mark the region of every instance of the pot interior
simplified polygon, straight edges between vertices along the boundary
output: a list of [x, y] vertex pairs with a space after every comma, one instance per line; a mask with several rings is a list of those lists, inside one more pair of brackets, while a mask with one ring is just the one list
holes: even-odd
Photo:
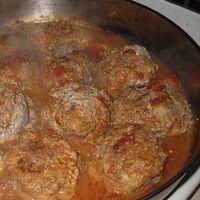
[[[94, 1], [90, 0], [76, 0], [68, 1], [64, 0], [56, 1], [45, 1], [41, 0], [37, 1], [26, 1], [19, 0], [15, 1], [0, 1], [0, 25], [11, 23], [16, 20], [21, 20], [26, 22], [31, 21], [35, 21], [36, 22], [52, 20], [59, 16], [60, 17], [70, 17], [75, 16], [90, 22], [101, 29], [112, 33], [132, 42], [146, 47], [146, 48], [151, 54], [153, 56], [157, 58], [173, 73], [177, 76], [187, 97], [196, 119], [200, 119], [200, 63], [199, 48], [193, 41], [191, 38], [172, 22], [155, 12], [140, 5], [129, 1], [115, 0], [98, 0]], [[153, 196], [170, 185], [185, 173], [189, 168], [193, 164], [199, 159], [200, 153], [200, 122], [197, 120], [194, 131], [195, 139], [190, 157], [184, 168], [170, 180], [152, 193], [148, 195], [148, 199]]]

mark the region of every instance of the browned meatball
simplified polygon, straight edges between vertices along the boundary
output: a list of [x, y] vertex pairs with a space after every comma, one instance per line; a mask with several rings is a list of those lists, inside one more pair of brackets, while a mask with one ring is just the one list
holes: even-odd
[[[48, 71], [46, 66], [41, 64], [38, 60], [38, 63], [22, 57], [23, 56], [17, 55], [16, 55], [14, 59], [8, 64], [2, 64], [0, 67], [0, 80], [1, 82], [10, 83], [16, 84], [17, 83], [21, 90], [25, 93], [31, 93], [31, 91], [38, 91], [42, 88], [49, 88], [51, 84], [52, 86], [52, 81], [48, 76], [49, 71]], [[38, 94], [33, 94], [36, 95]]]
[[152, 134], [147, 131], [142, 127], [138, 125], [126, 125], [124, 126], [117, 126], [111, 127], [109, 131], [100, 139], [100, 144], [97, 150], [97, 161], [96, 166], [97, 170], [100, 174], [100, 176], [104, 183], [106, 189], [111, 192], [116, 192], [122, 194], [124, 194], [147, 188], [149, 186], [158, 181], [162, 173], [164, 164], [166, 159], [166, 153], [162, 149], [154, 134]]
[[191, 110], [189, 105], [186, 101], [185, 97], [182, 95], [175, 89], [169, 85], [165, 84], [156, 84], [154, 85], [150, 85], [144, 88], [139, 89], [135, 90], [134, 89], [130, 89], [126, 91], [118, 98], [113, 102], [112, 121], [113, 124], [117, 125], [129, 123], [134, 124], [143, 124], [149, 130], [154, 132], [158, 136], [172, 136], [179, 135], [187, 131], [190, 127], [192, 123], [192, 115]]
[[103, 86], [107, 89], [109, 93], [114, 95], [119, 93], [126, 88], [132, 86], [143, 86], [149, 83], [150, 79], [153, 78], [155, 73], [157, 69], [157, 65], [151, 60], [150, 56], [145, 48], [138, 45], [131, 46], [126, 46], [113, 49], [111, 51], [107, 51], [102, 59], [102, 61], [99, 66], [101, 71], [102, 81]]
[[84, 44], [85, 39], [83, 31], [80, 30], [79, 26], [76, 25], [77, 21], [74, 19], [66, 21], [56, 21], [44, 24], [44, 25], [38, 33], [39, 40], [42, 45], [41, 48], [42, 48], [47, 52], [53, 53], [54, 56], [59, 57], [65, 56], [68, 53], [72, 52], [72, 51], [77, 49], [81, 49]]
[[109, 110], [110, 100], [106, 93], [91, 86], [74, 83], [70, 83], [70, 84], [60, 87], [52, 92], [49, 97], [49, 101], [45, 104], [41, 116], [42, 116], [42, 120], [55, 130], [62, 131], [65, 136], [69, 135], [84, 136], [82, 137], [88, 136], [88, 138], [94, 138], [105, 130], [109, 124], [110, 120], [110, 112]]
[[23, 94], [17, 86], [17, 85], [5, 83], [0, 83], [0, 134], [0, 143], [14, 138], [17, 132], [24, 126], [27, 121], [28, 117], [28, 109], [26, 100]]
[[13, 178], [20, 182], [26, 192], [29, 192], [35, 196], [38, 197], [42, 195], [49, 196], [56, 195], [58, 192], [67, 191], [68, 196], [64, 199], [70, 199], [71, 195], [73, 195], [76, 185], [79, 173], [78, 167], [79, 159], [77, 154], [70, 146], [67, 142], [55, 136], [43, 136], [39, 133], [27, 132], [24, 137], [18, 145], [10, 148], [6, 153], [4, 157], [4, 162], [5, 168], [11, 176]]
[[6, 43], [2, 41], [1, 42], [1, 37], [0, 39], [0, 47], [1, 51], [0, 58], [0, 60], [1, 58], [0, 63], [3, 61], [6, 61], [10, 58], [13, 53], [15, 49], [14, 50], [14, 46], [10, 45], [9, 45]]
[[6, 27], [3, 27], [5, 28], [1, 28], [0, 37], [0, 64], [3, 62], [1, 61], [6, 62], [4, 61], [9, 61], [14, 54], [16, 50], [16, 46], [13, 43], [9, 38], [10, 38], [10, 35], [8, 34], [9, 30], [6, 30], [10, 28]]
[[65, 83], [74, 82], [85, 83], [89, 83], [90, 81], [89, 66], [90, 68], [91, 63], [88, 57], [84, 52], [79, 50], [76, 50], [69, 54], [66, 54], [65, 57], [64, 57], [57, 59], [48, 67], [50, 72], [56, 79], [56, 84], [59, 85], [64, 85]]
[[4, 168], [3, 154], [2, 150], [1, 152], [0, 150], [0, 172], [2, 172]]
[[10, 66], [3, 64], [0, 66], [0, 82], [7, 83], [11, 83], [15, 84], [16, 83], [14, 75], [14, 73], [10, 67]]

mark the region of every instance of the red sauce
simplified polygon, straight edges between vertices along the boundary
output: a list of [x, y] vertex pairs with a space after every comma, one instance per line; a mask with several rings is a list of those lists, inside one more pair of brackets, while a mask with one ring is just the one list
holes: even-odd
[[54, 71], [54, 73], [59, 83], [59, 85], [63, 85], [68, 81], [65, 77], [65, 75], [67, 72], [65, 67], [61, 65], [57, 67]]
[[[131, 193], [127, 195], [122, 195], [115, 193], [108, 193], [105, 189], [102, 182], [98, 182], [88, 176], [88, 170], [93, 170], [91, 167], [93, 155], [94, 147], [87, 144], [83, 144], [73, 137], [69, 139], [71, 145], [75, 147], [81, 155], [82, 159], [82, 169], [78, 181], [75, 195], [71, 200], [131, 200], [136, 199], [154, 190], [168, 181], [181, 170], [190, 157], [191, 155], [191, 151], [194, 140], [193, 135], [193, 128], [186, 133], [179, 136], [167, 137], [162, 142], [163, 149], [167, 152], [168, 156], [164, 169], [163, 174], [159, 182], [155, 184], [151, 187], [145, 190]], [[20, 71], [28, 66], [29, 60], [32, 56], [28, 54], [28, 58], [19, 54], [13, 57], [11, 62], [8, 65], [13, 72], [13, 78], [18, 81], [20, 86], [30, 85], [23, 90], [32, 98], [35, 104], [35, 109], [40, 109], [40, 103], [46, 100], [48, 93], [53, 85], [53, 78], [56, 78], [60, 85], [64, 85], [68, 81], [65, 77], [66, 69], [61, 65], [57, 66], [52, 75], [47, 72], [46, 63], [38, 66], [32, 65], [35, 67], [28, 70], [28, 77], [20, 75]], [[85, 51], [94, 61], [98, 63], [103, 51], [118, 46], [129, 44], [129, 42], [118, 36], [91, 28], [93, 35], [86, 39], [87, 46]], [[19, 183], [9, 179], [11, 178], [6, 174], [0, 174], [0, 196], [0, 200], [11, 199], [15, 200], [24, 199], [31, 199], [23, 190]], [[159, 63], [159, 69], [151, 84], [146, 87], [147, 90], [161, 91], [165, 87], [163, 83], [167, 83], [180, 90], [180, 83], [176, 76], [168, 71], [158, 60], [154, 60]], [[0, 148], [4, 153], [13, 145], [17, 144], [19, 141], [11, 141], [13, 142], [2, 144], [1, 143]], [[159, 97], [154, 99], [150, 102], [152, 106], [159, 106], [165, 99], [165, 97]], [[38, 25], [33, 23], [28, 24], [24, 24], [24, 29], [33, 27], [33, 30], [38, 30]], [[59, 199], [64, 200], [66, 194], [58, 194], [54, 199], [58, 200]], [[47, 127], [48, 134], [54, 135], [55, 131]], [[84, 32], [88, 32], [88, 27], [81, 26]], [[103, 104], [105, 101], [103, 98], [99, 97]], [[98, 74], [94, 68], [93, 72], [98, 76]], [[44, 52], [40, 58], [46, 56]], [[57, 123], [60, 124], [59, 120], [55, 119]], [[3, 105], [4, 102], [0, 102], [0, 106]], [[20, 52], [25, 54], [25, 52]]]
[[150, 105], [152, 106], [156, 106], [157, 107], [161, 105], [166, 99], [166, 97], [157, 97], [159, 98], [155, 98], [150, 101]]

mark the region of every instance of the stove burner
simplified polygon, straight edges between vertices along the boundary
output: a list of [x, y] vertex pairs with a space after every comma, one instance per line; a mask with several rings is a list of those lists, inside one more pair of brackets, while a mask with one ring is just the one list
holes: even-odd
[[175, 4], [179, 5], [187, 9], [191, 10], [195, 12], [200, 13], [200, 0], [166, 0], [168, 1]]

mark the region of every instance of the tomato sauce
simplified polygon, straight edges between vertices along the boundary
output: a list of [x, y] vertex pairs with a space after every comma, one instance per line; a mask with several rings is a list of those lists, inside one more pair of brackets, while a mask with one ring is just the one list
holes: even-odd
[[[64, 85], [67, 81], [64, 76], [66, 69], [61, 65], [56, 68], [54, 72], [49, 74], [47, 66], [49, 65], [49, 56], [48, 51], [41, 41], [40, 42], [38, 33], [42, 30], [45, 24], [35, 24], [31, 22], [27, 23], [18, 23], [14, 26], [4, 28], [3, 34], [0, 30], [0, 37], [6, 34], [5, 29], [7, 29], [8, 34], [12, 31], [20, 32], [22, 30], [26, 31], [18, 38], [17, 34], [8, 40], [7, 43], [14, 40], [13, 45], [15, 50], [11, 54], [8, 60], [7, 57], [0, 62], [1, 68], [6, 65], [12, 72], [9, 76], [5, 76], [7, 81], [17, 81], [24, 92], [34, 101], [33, 108], [39, 112], [41, 103], [46, 101], [50, 90], [54, 87], [55, 79], [58, 81], [58, 85]], [[76, 137], [71, 137], [69, 140], [71, 145], [77, 149], [81, 156], [82, 160], [82, 167], [76, 188], [75, 194], [72, 200], [130, 200], [137, 199], [142, 196], [151, 192], [168, 181], [180, 171], [187, 162], [191, 155], [192, 147], [194, 140], [193, 131], [193, 127], [188, 132], [179, 136], [167, 137], [162, 141], [162, 148], [167, 152], [168, 156], [162, 176], [158, 182], [146, 190], [135, 192], [125, 195], [121, 195], [117, 193], [110, 193], [106, 191], [102, 182], [98, 182], [89, 176], [89, 170], [96, 170], [92, 167], [93, 163], [93, 155], [94, 147], [88, 144], [80, 142]], [[98, 63], [101, 57], [103, 52], [112, 48], [129, 44], [130, 42], [117, 35], [102, 31], [93, 27], [85, 27], [84, 24], [78, 23], [78, 29], [81, 29], [85, 38], [83, 46], [84, 51], [89, 55], [92, 60]], [[5, 173], [0, 173], [0, 200], [10, 200], [33, 199], [30, 194], [26, 193], [21, 186], [21, 184], [11, 178]], [[181, 91], [181, 86], [177, 77], [169, 71], [167, 69], [160, 61], [153, 57], [155, 62], [159, 64], [159, 69], [151, 84], [146, 89], [158, 91], [163, 89], [163, 83], [167, 83]], [[33, 48], [30, 47], [30, 52], [26, 52], [25, 44], [23, 44], [21, 50], [20, 49], [21, 42], [25, 40], [27, 34], [31, 32]], [[18, 144], [18, 138], [14, 141], [8, 142], [0, 145], [0, 150], [5, 153], [11, 146]], [[157, 98], [150, 102], [153, 106], [158, 106], [165, 100], [163, 96], [162, 98]], [[49, 198], [53, 200], [64, 200], [66, 195], [62, 190], [57, 196]], [[37, 132], [42, 130], [39, 122], [34, 125]], [[54, 130], [43, 127], [43, 129], [48, 131], [49, 134], [55, 134]], [[98, 71], [95, 69], [91, 69], [92, 73], [98, 78]], [[159, 83], [160, 83], [155, 88], [155, 83]], [[39, 59], [39, 65], [37, 62], [35, 59]], [[0, 102], [0, 107], [4, 103]], [[23, 134], [23, 129], [19, 134]], [[26, 42], [28, 46], [30, 41]], [[43, 57], [45, 61], [41, 62]], [[39, 54], [39, 58], [35, 56]], [[0, 81], [2, 81], [2, 77], [0, 77]], [[101, 102], [105, 102], [103, 98]], [[57, 119], [56, 123], [60, 123]], [[48, 26], [51, 26], [50, 21]], [[2, 47], [0, 45], [0, 52]], [[95, 79], [93, 83], [95, 86]]]

